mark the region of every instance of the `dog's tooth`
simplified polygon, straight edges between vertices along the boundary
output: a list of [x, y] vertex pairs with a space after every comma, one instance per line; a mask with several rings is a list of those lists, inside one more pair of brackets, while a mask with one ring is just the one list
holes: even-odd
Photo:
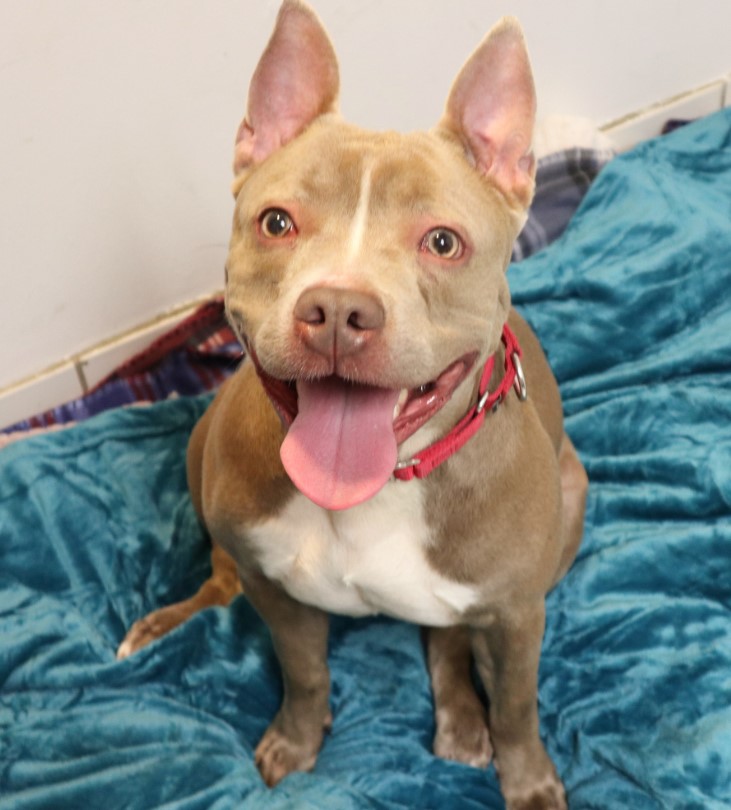
[[402, 408], [408, 397], [409, 389], [402, 389], [401, 391], [393, 412], [393, 419], [396, 419], [400, 413]]

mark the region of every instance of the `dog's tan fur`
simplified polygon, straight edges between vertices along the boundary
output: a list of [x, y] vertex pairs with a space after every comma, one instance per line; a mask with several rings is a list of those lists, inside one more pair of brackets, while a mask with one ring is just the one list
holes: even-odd
[[[337, 66], [330, 42], [312, 10], [296, 0], [285, 0], [275, 32], [253, 79], [247, 118], [239, 131], [235, 162], [237, 199], [229, 259], [226, 297], [229, 319], [270, 376], [287, 380], [338, 373], [362, 383], [392, 389], [412, 389], [436, 378], [454, 360], [472, 351], [478, 360], [443, 408], [398, 447], [402, 461], [447, 432], [476, 400], [481, 364], [497, 353], [492, 390], [503, 376], [501, 330], [507, 319], [523, 347], [530, 398], [525, 403], [510, 395], [464, 447], [422, 482], [389, 481], [371, 503], [351, 508], [355, 517], [331, 515], [332, 543], [346, 530], [366, 537], [357, 515], [382, 513], [395, 525], [395, 540], [424, 525], [417, 553], [438, 582], [460, 584], [471, 599], [430, 608], [441, 626], [431, 630], [428, 651], [437, 718], [436, 754], [485, 767], [494, 751], [508, 808], [566, 808], [564, 790], [538, 736], [537, 670], [545, 619], [545, 595], [569, 568], [581, 540], [587, 478], [563, 427], [558, 388], [535, 335], [511, 307], [504, 270], [532, 193], [533, 167], [529, 149], [535, 103], [532, 81], [519, 29], [513, 20], [500, 23], [467, 63], [452, 89], [443, 121], [431, 133], [370, 134], [345, 123], [336, 115]], [[328, 703], [327, 616], [317, 598], [317, 572], [308, 580], [308, 605], [292, 597], [294, 574], [274, 580], [266, 542], [296, 503], [303, 515], [320, 507], [306, 506], [284, 469], [278, 453], [286, 432], [249, 361], [223, 387], [191, 436], [187, 471], [194, 505], [214, 541], [213, 575], [194, 598], [138, 621], [119, 650], [126, 656], [208, 604], [225, 604], [238, 590], [235, 567], [245, 592], [269, 626], [284, 675], [284, 704], [257, 749], [256, 759], [265, 781], [273, 785], [292, 770], [311, 768], [331, 719]], [[384, 310], [384, 323], [357, 350], [331, 361], [317, 354], [292, 324], [293, 310], [307, 291], [327, 288], [369, 296]], [[423, 234], [436, 224], [466, 233], [466, 255], [451, 264], [417, 249]], [[296, 238], [271, 241], [256, 229], [262, 212], [272, 207], [286, 209], [297, 223]], [[473, 658], [490, 698], [489, 728], [469, 678]], [[392, 509], [397, 494], [410, 492], [416, 522]], [[282, 83], [292, 83], [273, 102], [267, 93]], [[476, 97], [494, 92], [487, 115]], [[308, 66], [307, 80], [297, 81], [296, 66]], [[302, 527], [291, 524], [295, 547]], [[403, 582], [416, 593], [423, 582]], [[368, 602], [369, 581], [363, 584], [365, 610]]]

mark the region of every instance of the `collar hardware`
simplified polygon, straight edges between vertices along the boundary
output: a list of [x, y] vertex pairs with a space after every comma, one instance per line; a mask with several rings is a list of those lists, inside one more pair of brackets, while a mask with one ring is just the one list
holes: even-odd
[[420, 458], [414, 457], [413, 458], [403, 461], [398, 462], [395, 467], [395, 471], [400, 470], [406, 469], [410, 467], [418, 466], [421, 462]]
[[514, 386], [517, 394], [521, 402], [524, 402], [527, 398], [527, 386], [519, 354], [515, 351], [512, 355], [512, 361], [515, 368], [515, 373]]

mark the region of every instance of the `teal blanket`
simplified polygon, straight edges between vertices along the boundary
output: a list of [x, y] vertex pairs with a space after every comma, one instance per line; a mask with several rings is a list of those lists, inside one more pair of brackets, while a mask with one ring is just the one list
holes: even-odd
[[[542, 734], [568, 788], [572, 810], [718, 809], [731, 807], [731, 111], [725, 111], [615, 160], [602, 172], [563, 238], [554, 246], [509, 270], [515, 301], [541, 336], [561, 384], [569, 429], [592, 481], [584, 542], [575, 566], [550, 596], [540, 681]], [[417, 628], [388, 619], [334, 620], [330, 648], [334, 723], [313, 773], [292, 775], [271, 791], [262, 786], [251, 753], [277, 707], [282, 685], [267, 632], [243, 596], [228, 609], [205, 610], [182, 628], [131, 658], [117, 663], [114, 653], [127, 628], [145, 612], [191, 594], [209, 573], [207, 547], [186, 494], [183, 457], [187, 438], [207, 399], [184, 399], [105, 414], [68, 431], [27, 439], [0, 452], [0, 809], [218, 809], [393, 810], [400, 808], [502, 808], [494, 768], [484, 771], [438, 760], [430, 752], [433, 727], [431, 696]]]

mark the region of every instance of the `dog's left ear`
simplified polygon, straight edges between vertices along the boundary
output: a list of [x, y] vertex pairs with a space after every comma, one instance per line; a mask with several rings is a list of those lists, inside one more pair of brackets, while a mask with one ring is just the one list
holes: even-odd
[[439, 125], [458, 135], [467, 149], [478, 169], [493, 180], [512, 205], [527, 208], [532, 198], [534, 188], [535, 164], [532, 148], [536, 101], [533, 79], [521, 26], [515, 18], [506, 17], [495, 25], [462, 68], [450, 91], [444, 116]]
[[237, 133], [234, 161], [235, 174], [264, 159], [298, 135], [320, 115], [336, 110], [339, 87], [339, 74], [337, 60], [330, 39], [314, 11], [303, 0], [283, 0], [271, 38], [254, 72], [249, 89], [247, 114]]

